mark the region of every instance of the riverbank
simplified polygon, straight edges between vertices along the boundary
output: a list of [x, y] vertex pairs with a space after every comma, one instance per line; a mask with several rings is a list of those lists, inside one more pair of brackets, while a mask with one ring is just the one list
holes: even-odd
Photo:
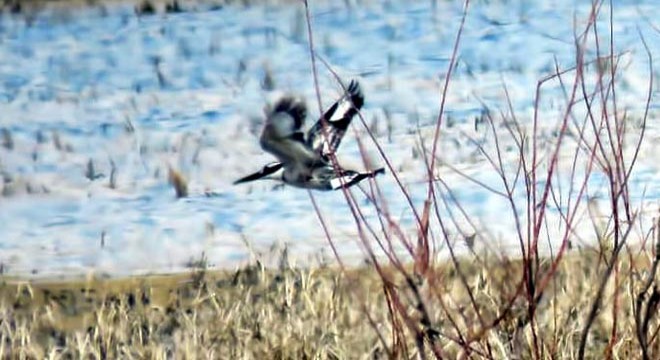
[[0, 8], [4, 11], [16, 14], [37, 12], [46, 9], [62, 10], [67, 9], [73, 10], [87, 8], [100, 8], [121, 5], [131, 5], [142, 11], [147, 10], [147, 12], [175, 12], [202, 9], [216, 8], [228, 5], [241, 5], [246, 6], [257, 5], [274, 5], [290, 3], [295, 3], [295, 0], [29, 0], [25, 1], [21, 0], [3, 0], [0, 4]]
[[[248, 358], [382, 358], [404, 356], [387, 352], [393, 347], [392, 327], [388, 304], [379, 275], [371, 266], [344, 271], [334, 268], [299, 269], [288, 266], [268, 270], [256, 264], [233, 271], [208, 271], [202, 268], [183, 274], [49, 282], [0, 279], [0, 345], [0, 357], [45, 358], [50, 356], [80, 358]], [[452, 359], [464, 354], [464, 349], [451, 339], [452, 328], [460, 329], [476, 353], [490, 347], [491, 357], [503, 358], [515, 355], [529, 359], [531, 326], [535, 327], [543, 345], [543, 358], [575, 358], [580, 336], [608, 262], [595, 249], [575, 251], [560, 263], [552, 284], [538, 303], [534, 325], [526, 320], [526, 310], [519, 301], [510, 302], [521, 280], [522, 262], [491, 259], [481, 263], [465, 258], [459, 265], [441, 264], [432, 269], [440, 287], [421, 284], [423, 298], [441, 296], [444, 308], [428, 308], [434, 326], [444, 335], [439, 338], [443, 354]], [[631, 252], [619, 263], [617, 274], [606, 286], [600, 316], [595, 320], [586, 349], [587, 358], [601, 358], [605, 353], [624, 358], [640, 358], [633, 307], [650, 264], [650, 252]], [[487, 310], [478, 315], [487, 324], [500, 317], [493, 328], [481, 328], [477, 316], [470, 311], [472, 300]], [[413, 355], [416, 349], [413, 336], [406, 336], [404, 344]], [[616, 323], [616, 342], [610, 345], [612, 321]], [[405, 293], [406, 283], [399, 279], [396, 286]], [[392, 269], [385, 269], [390, 274], [398, 273]], [[657, 328], [657, 318], [650, 323]]]

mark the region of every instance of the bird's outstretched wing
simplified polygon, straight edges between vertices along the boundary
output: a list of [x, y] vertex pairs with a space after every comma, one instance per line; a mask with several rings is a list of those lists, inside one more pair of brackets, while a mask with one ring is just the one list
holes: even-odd
[[349, 170], [345, 170], [341, 175], [329, 181], [329, 190], [338, 190], [342, 188], [348, 188], [360, 182], [365, 179], [374, 177], [380, 174], [385, 174], [385, 168], [379, 168], [379, 169], [367, 172], [360, 173], [355, 171]]
[[303, 166], [307, 164], [312, 164], [320, 160], [320, 155], [313, 151], [306, 142], [304, 136], [302, 129], [306, 115], [306, 107], [303, 101], [290, 97], [284, 97], [276, 103], [274, 107], [270, 108], [267, 112], [266, 122], [260, 138], [260, 144], [263, 150], [272, 154], [282, 163], [286, 165]]
[[352, 119], [362, 107], [364, 103], [364, 98], [359, 83], [353, 79], [349, 85], [346, 93], [329, 108], [325, 112], [322, 117], [309, 130], [307, 136], [307, 143], [311, 149], [322, 155], [327, 155], [336, 151]]

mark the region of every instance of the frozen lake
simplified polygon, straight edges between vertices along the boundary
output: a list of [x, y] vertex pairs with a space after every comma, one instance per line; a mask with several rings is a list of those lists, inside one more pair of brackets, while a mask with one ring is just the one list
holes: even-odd
[[[231, 182], [273, 160], [259, 148], [257, 140], [263, 119], [263, 106], [287, 92], [305, 96], [312, 119], [318, 116], [303, 7], [297, 4], [273, 6], [231, 7], [137, 17], [130, 6], [79, 10], [65, 16], [45, 11], [30, 23], [4, 13], [0, 19], [0, 171], [4, 178], [0, 200], [0, 265], [8, 274], [79, 274], [91, 271], [114, 274], [178, 271], [204, 253], [211, 266], [230, 269], [251, 259], [251, 253], [267, 253], [274, 245], [287, 247], [298, 263], [312, 263], [332, 256], [307, 192], [265, 181], [234, 187]], [[358, 78], [367, 98], [362, 112], [418, 206], [424, 200], [426, 172], [419, 154], [420, 139], [430, 140], [437, 115], [442, 84], [462, 14], [462, 2], [387, 1], [348, 6], [343, 2], [324, 1], [312, 5], [313, 29], [318, 53], [346, 80]], [[442, 134], [440, 155], [444, 161], [489, 184], [497, 184], [497, 175], [478, 152], [473, 140], [491, 141], [487, 126], [475, 127], [474, 119], [482, 115], [485, 103], [494, 110], [506, 110], [503, 83], [511, 94], [513, 108], [523, 123], [531, 118], [537, 81], [553, 72], [556, 63], [566, 68], [575, 64], [574, 15], [581, 29], [591, 2], [562, 0], [549, 5], [546, 1], [474, 2], [468, 14], [446, 105], [446, 128]], [[658, 100], [660, 41], [660, 8], [652, 1], [615, 1], [614, 32], [616, 52], [624, 52], [617, 98], [633, 119], [643, 114], [649, 79], [649, 65], [639, 33], [643, 34], [653, 55], [654, 88], [646, 137], [631, 183], [633, 200], [656, 207], [660, 196]], [[501, 246], [515, 245], [505, 202], [442, 166], [437, 170], [465, 208]], [[314, 193], [342, 255], [351, 260], [362, 258], [354, 224], [341, 192]], [[362, 137], [373, 164], [384, 164], [358, 120], [338, 151], [340, 162], [358, 167], [361, 163], [356, 136]], [[564, 94], [555, 82], [543, 95], [541, 125], [551, 133], [559, 120]], [[409, 211], [390, 173], [378, 179], [392, 211], [405, 226], [412, 225]], [[319, 62], [319, 79], [324, 107], [329, 105], [341, 92], [333, 77]], [[189, 182], [189, 196], [178, 200], [168, 182], [168, 168], [177, 169]], [[589, 193], [596, 198], [601, 190], [597, 176]], [[610, 41], [604, 23], [602, 31], [605, 45]], [[358, 200], [365, 197], [355, 188]]]

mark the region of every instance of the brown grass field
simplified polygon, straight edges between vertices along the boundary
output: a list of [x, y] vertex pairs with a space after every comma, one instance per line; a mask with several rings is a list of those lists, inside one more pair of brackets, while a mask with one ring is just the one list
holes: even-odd
[[[25, 281], [9, 278], [0, 279], [0, 358], [144, 358], [321, 359], [414, 357], [417, 350], [412, 336], [403, 337], [408, 354], [387, 352], [393, 345], [393, 325], [379, 275], [368, 267], [344, 271], [332, 268], [314, 269], [285, 268], [269, 270], [254, 265], [233, 272], [198, 269], [186, 274], [136, 277], [120, 279], [88, 279], [72, 281]], [[542, 359], [566, 359], [575, 357], [582, 330], [608, 260], [599, 257], [596, 250], [573, 251], [560, 265], [552, 284], [539, 301], [534, 324], [530, 323], [523, 303], [507, 304], [520, 280], [522, 263], [494, 259], [480, 264], [467, 258], [459, 264], [467, 279], [463, 282], [452, 264], [441, 264], [431, 269], [435, 285], [419, 283], [422, 298], [440, 296], [444, 308], [427, 309], [440, 336], [438, 342], [446, 358], [531, 358], [531, 326], [542, 338]], [[633, 307], [651, 263], [648, 252], [636, 252], [620, 262], [617, 276], [608, 281], [602, 301], [602, 310], [591, 330], [585, 353], [586, 358], [597, 359], [608, 357], [628, 359], [640, 357]], [[468, 353], [451, 338], [460, 332], [469, 339], [473, 353]], [[396, 287], [405, 292], [406, 285], [395, 271], [385, 270], [391, 274]], [[660, 341], [654, 340], [651, 354], [660, 354]], [[472, 308], [469, 292], [482, 311], [478, 315]], [[498, 317], [502, 318], [495, 326], [484, 328], [482, 322], [491, 324]], [[417, 317], [413, 300], [405, 306]], [[656, 329], [660, 326], [656, 316], [650, 327]], [[615, 343], [610, 343], [611, 332], [616, 331]], [[612, 328], [616, 316], [616, 329]]]

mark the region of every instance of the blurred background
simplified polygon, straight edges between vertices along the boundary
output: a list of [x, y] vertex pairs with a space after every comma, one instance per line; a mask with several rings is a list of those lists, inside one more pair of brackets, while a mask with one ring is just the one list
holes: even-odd
[[[0, 17], [0, 269], [3, 273], [42, 276], [81, 274], [91, 271], [110, 275], [178, 271], [202, 258], [215, 268], [231, 268], [285, 247], [301, 265], [334, 261], [307, 192], [266, 181], [233, 187], [232, 181], [273, 160], [257, 145], [265, 106], [284, 94], [298, 94], [307, 100], [311, 122], [319, 116], [310, 57], [305, 8], [299, 1], [160, 2], [72, 1], [47, 2], [5, 1]], [[359, 80], [366, 96], [362, 120], [356, 119], [338, 154], [341, 162], [356, 167], [364, 166], [357, 139], [364, 143], [367, 161], [382, 167], [383, 161], [366, 130], [373, 132], [417, 205], [426, 197], [424, 156], [436, 123], [444, 81], [463, 10], [462, 1], [311, 1], [310, 12], [316, 53], [322, 105], [327, 108], [341, 93], [341, 88], [325, 61], [346, 85], [351, 78]], [[570, 68], [575, 62], [575, 28], [580, 29], [592, 7], [589, 1], [474, 1], [467, 16], [448, 93], [436, 175], [450, 185], [452, 194], [476, 223], [476, 245], [456, 235], [456, 248], [505, 248], [512, 245], [513, 221], [502, 215], [507, 203], [493, 193], [462, 179], [453, 168], [498, 188], [498, 176], [478, 149], [492, 147], [494, 138], [483, 118], [488, 113], [514, 113], [524, 125], [532, 117], [537, 82], [560, 68]], [[629, 115], [631, 129], [639, 128], [652, 77], [650, 116], [657, 119], [659, 67], [649, 63], [641, 39], [643, 35], [654, 59], [660, 59], [660, 10], [654, 1], [616, 1], [613, 32], [615, 52], [620, 56], [617, 100]], [[363, 260], [355, 226], [342, 193], [313, 193], [343, 257], [356, 262]], [[659, 124], [650, 120], [632, 182], [634, 200], [656, 204], [660, 194], [658, 163], [653, 155], [658, 152]], [[551, 140], [562, 114], [567, 91], [558, 80], [542, 87], [540, 131]], [[410, 209], [390, 174], [377, 179], [397, 221], [414, 231]], [[595, 200], [603, 189], [596, 177], [589, 190]], [[502, 138], [505, 154], [515, 157], [510, 139]], [[602, 44], [609, 45], [610, 32], [603, 32]]]

